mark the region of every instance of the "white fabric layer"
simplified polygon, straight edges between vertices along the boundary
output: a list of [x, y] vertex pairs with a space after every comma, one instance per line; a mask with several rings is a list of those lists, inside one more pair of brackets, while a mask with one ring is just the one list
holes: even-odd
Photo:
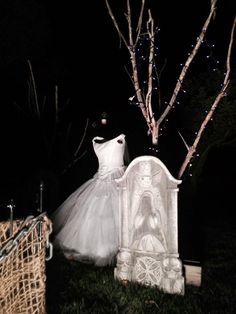
[[82, 185], [67, 198], [52, 215], [53, 227], [55, 236], [54, 245], [59, 246], [63, 251], [66, 257], [70, 257], [82, 261], [92, 262], [98, 266], [103, 266], [112, 263], [118, 251], [118, 192], [114, 179], [121, 177], [124, 173], [125, 169], [124, 163], [125, 139], [125, 135], [122, 134], [117, 137], [103, 143], [98, 143], [95, 141], [98, 137], [93, 138], [93, 147], [98, 159], [98, 170], [93, 177]]

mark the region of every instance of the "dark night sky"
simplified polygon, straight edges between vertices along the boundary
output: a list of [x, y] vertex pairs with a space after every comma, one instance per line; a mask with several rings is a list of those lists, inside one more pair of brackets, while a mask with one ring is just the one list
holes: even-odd
[[[119, 51], [119, 39], [107, 13], [104, 1], [85, 1], [79, 5], [72, 1], [61, 4], [55, 1], [46, 1], [28, 0], [21, 1], [9, 0], [0, 2], [0, 58], [1, 78], [6, 84], [11, 95], [17, 97], [17, 93], [11, 93], [15, 90], [21, 90], [29, 71], [25, 60], [30, 59], [32, 63], [36, 81], [45, 93], [58, 83], [61, 94], [74, 99], [81, 108], [83, 102], [90, 106], [102, 106], [119, 105], [126, 102], [130, 86], [129, 80], [124, 70], [124, 65], [128, 63], [124, 57], [124, 49]], [[185, 59], [200, 30], [209, 8], [209, 0], [191, 1], [191, 8], [188, 1], [175, 1], [169, 5], [164, 1], [155, 1], [149, 0], [150, 4], [154, 6], [153, 11], [157, 26], [161, 28], [160, 36], [157, 41], [163, 58], [167, 58], [168, 66], [168, 83], [172, 88], [179, 70], [179, 66]], [[217, 16], [209, 31], [210, 41], [216, 45], [216, 58], [222, 58], [226, 51], [226, 41], [229, 36], [230, 26], [233, 20], [234, 0], [219, 0]], [[113, 0], [111, 4], [118, 2]], [[120, 2], [125, 4], [126, 0]]]
[[[145, 138], [145, 125], [140, 112], [128, 105], [128, 97], [134, 93], [124, 67], [128, 61], [125, 49], [119, 49], [119, 38], [109, 17], [103, 0], [95, 1], [69, 1], [65, 2], [40, 0], [0, 0], [0, 46], [1, 118], [1, 164], [2, 178], [12, 180], [14, 172], [23, 177], [26, 170], [31, 171], [30, 165], [38, 151], [40, 144], [37, 138], [31, 139], [35, 125], [34, 120], [30, 121], [17, 107], [26, 108], [29, 71], [27, 60], [31, 61], [35, 78], [40, 102], [45, 95], [50, 103], [53, 99], [55, 84], [59, 89], [59, 103], [61, 107], [69, 99], [69, 104], [64, 115], [72, 118], [74, 125], [74, 136], [81, 135], [86, 118], [95, 119], [102, 109], [108, 110], [122, 120], [124, 116], [124, 110], [128, 115], [135, 117], [131, 132], [136, 133]], [[148, 0], [153, 8], [153, 13], [157, 26], [161, 29], [157, 42], [159, 48], [161, 61], [167, 58], [166, 76], [164, 80], [168, 99], [176, 82], [180, 69], [180, 64], [185, 61], [192, 45], [200, 31], [209, 10], [210, 2], [206, 0], [184, 1], [166, 1]], [[207, 38], [210, 43], [215, 44], [214, 57], [224, 64], [228, 41], [235, 12], [235, 0], [218, 0], [216, 19], [212, 22]], [[117, 4], [118, 0], [112, 0], [111, 5]], [[137, 3], [139, 0], [134, 0], [130, 2]], [[119, 7], [122, 14], [124, 10]], [[120, 0], [119, 3], [127, 3]]]

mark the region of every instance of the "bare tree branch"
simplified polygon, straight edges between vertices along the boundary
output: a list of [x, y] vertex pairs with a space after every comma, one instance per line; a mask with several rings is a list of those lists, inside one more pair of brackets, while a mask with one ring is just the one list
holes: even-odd
[[85, 138], [87, 131], [89, 123], [89, 119], [87, 117], [86, 122], [83, 134], [79, 144], [74, 154], [74, 157], [76, 157], [79, 151], [80, 150]]
[[236, 16], [235, 18], [232, 26], [231, 33], [230, 42], [229, 44], [227, 57], [226, 64], [226, 69], [227, 69], [223, 84], [221, 89], [214, 101], [212, 105], [210, 110], [204, 119], [200, 127], [192, 146], [190, 147], [183, 163], [178, 174], [178, 178], [180, 179], [185, 171], [187, 166], [192, 158], [196, 150], [198, 144], [204, 131], [206, 126], [211, 119], [222, 98], [226, 96], [226, 91], [228, 87], [230, 80], [229, 78], [231, 69], [230, 64], [230, 60], [233, 42], [236, 23]]
[[73, 160], [68, 164], [65, 167], [62, 171], [61, 174], [65, 174], [68, 170], [74, 166], [76, 162], [84, 156], [87, 152], [87, 150], [84, 150], [78, 157], [77, 155], [79, 152], [83, 143], [87, 132], [89, 121], [89, 120], [87, 117], [84, 131], [82, 137], [74, 154], [73, 155]]
[[34, 101], [36, 116], [37, 114], [38, 120], [40, 117], [40, 112], [38, 100], [37, 92], [34, 76], [32, 69], [32, 66], [30, 60], [27, 60], [29, 66], [30, 72], [33, 88]]
[[180, 132], [177, 133], [180, 135], [180, 136], [184, 144], [187, 149], [188, 151], [189, 149], [189, 147], [187, 143], [184, 138]]
[[196, 44], [184, 65], [181, 72], [170, 101], [162, 114], [157, 120], [153, 113], [152, 95], [153, 93], [153, 70], [155, 66], [154, 57], [155, 41], [154, 22], [150, 10], [148, 12], [148, 20], [146, 23], [147, 34], [149, 39], [149, 59], [147, 71], [148, 77], [147, 81], [148, 83], [146, 91], [141, 91], [139, 74], [140, 75], [137, 61], [136, 46], [139, 40], [141, 40], [140, 36], [144, 10], [145, 0], [142, 0], [141, 8], [138, 22], [138, 26], [136, 29], [136, 40], [133, 39], [133, 31], [131, 17], [130, 1], [127, 0], [127, 12], [126, 17], [128, 25], [128, 34], [129, 40], [127, 41], [120, 29], [109, 4], [109, 0], [105, 0], [108, 12], [119, 35], [122, 39], [129, 52], [132, 71], [131, 79], [133, 84], [137, 101], [148, 127], [148, 132], [152, 137], [152, 141], [153, 145], [158, 145], [159, 129], [160, 125], [172, 109], [182, 85], [183, 80], [185, 77], [188, 69], [203, 41], [207, 29], [216, 9], [215, 5], [217, 0], [211, 0], [211, 5], [210, 12], [206, 20], [198, 38]]
[[158, 125], [160, 125], [164, 119], [165, 119], [169, 112], [172, 108], [175, 102], [182, 85], [182, 83], [186, 75], [188, 69], [190, 65], [198, 51], [200, 47], [203, 42], [205, 35], [211, 20], [214, 14], [216, 9], [215, 4], [216, 4], [216, 0], [211, 0], [211, 7], [210, 12], [205, 22], [200, 34], [197, 39], [196, 43], [192, 51], [186, 61], [182, 69], [178, 79], [172, 95], [168, 105], [160, 117], [157, 122]]
[[[210, 11], [197, 38], [196, 43], [182, 68], [172, 95], [167, 105], [161, 114], [159, 118], [154, 117], [152, 96], [153, 94], [153, 74], [155, 67], [154, 53], [155, 47], [155, 41], [154, 22], [150, 10], [148, 10], [148, 19], [146, 23], [146, 31], [145, 35], [148, 36], [149, 43], [149, 47], [147, 73], [147, 88], [141, 91], [140, 76], [141, 74], [138, 66], [137, 59], [136, 45], [141, 39], [141, 30], [143, 22], [145, 0], [142, 0], [142, 4], [138, 21], [138, 25], [136, 29], [136, 38], [134, 41], [133, 36], [134, 32], [132, 27], [130, 1], [127, 0], [127, 12], [126, 17], [128, 25], [128, 36], [129, 40], [127, 41], [118, 26], [118, 24], [109, 5], [108, 0], [105, 0], [109, 14], [119, 34], [128, 50], [130, 55], [131, 73], [130, 77], [134, 87], [135, 94], [137, 101], [148, 127], [148, 132], [152, 137], [152, 145], [158, 145], [159, 129], [161, 124], [166, 118], [175, 104], [178, 95], [180, 91], [188, 70], [191, 64], [203, 42], [211, 20], [215, 18], [216, 6], [217, 0], [211, 0]], [[179, 133], [188, 151], [185, 159], [179, 171], [178, 178], [181, 178], [194, 153], [206, 126], [211, 119], [214, 112], [221, 100], [226, 94], [226, 90], [229, 84], [230, 66], [230, 59], [233, 41], [234, 31], [236, 22], [234, 21], [232, 28], [226, 63], [227, 70], [222, 87], [215, 99], [208, 114], [205, 117], [200, 127], [192, 146], [188, 145], [181, 134]]]
[[139, 17], [138, 22], [138, 24], [136, 30], [137, 33], [135, 45], [137, 45], [137, 41], [138, 42], [141, 30], [143, 18], [144, 9], [145, 5], [145, 0], [142, 0], [142, 3]]
[[117, 22], [110, 6], [108, 0], [105, 0], [108, 11], [114, 25], [118, 33], [118, 34], [123, 41], [125, 45], [127, 48], [128, 50], [129, 48], [129, 46], [124, 36], [121, 31]]
[[[154, 21], [152, 17], [151, 12], [152, 11], [148, 10], [149, 16], [149, 18], [147, 22], [147, 27], [146, 25], [148, 35], [150, 40], [149, 56], [148, 63], [148, 86], [147, 90], [146, 99], [145, 100], [148, 119], [148, 123], [149, 123], [153, 126], [155, 126], [155, 120], [152, 108], [152, 103], [153, 83], [153, 76], [154, 52], [155, 48], [154, 41], [155, 41], [154, 36], [155, 36], [154, 29]], [[156, 133], [151, 129], [149, 130], [153, 133]], [[153, 139], [153, 142], [155, 142], [155, 139]]]

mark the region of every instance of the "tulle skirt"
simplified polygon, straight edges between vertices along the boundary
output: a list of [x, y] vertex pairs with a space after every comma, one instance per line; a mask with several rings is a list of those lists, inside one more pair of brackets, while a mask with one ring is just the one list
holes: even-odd
[[52, 215], [53, 229], [54, 238], [53, 243], [55, 247], [59, 247], [63, 252], [67, 258], [74, 259], [83, 262], [91, 262], [98, 266], [110, 265], [114, 263], [119, 246], [119, 235], [118, 188], [117, 190], [115, 179], [120, 178], [124, 173], [125, 168], [121, 167], [105, 173], [101, 172], [97, 172], [93, 178], [87, 181], [68, 197]]

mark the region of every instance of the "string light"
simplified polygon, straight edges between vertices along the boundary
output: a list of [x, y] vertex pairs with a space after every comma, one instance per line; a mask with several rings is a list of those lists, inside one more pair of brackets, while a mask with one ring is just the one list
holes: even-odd
[[[146, 66], [149, 62], [156, 71], [156, 76], [152, 75], [152, 80], [156, 83], [152, 86], [153, 91], [157, 91], [158, 87], [156, 82], [159, 80], [156, 68], [155, 59], [158, 55], [159, 51], [159, 47], [155, 46], [154, 49], [154, 56], [153, 60], [149, 61], [149, 56], [148, 52], [149, 44], [151, 39], [147, 33], [141, 33], [139, 39], [138, 44], [136, 48], [137, 55], [137, 59], [141, 66]], [[216, 72], [218, 68], [220, 62], [214, 58], [212, 49], [216, 46], [213, 44], [209, 44], [205, 39], [200, 42], [205, 45], [209, 50], [205, 57], [209, 62], [213, 62], [214, 67], [211, 71]], [[168, 121], [168, 118], [165, 118], [162, 125], [162, 128], [159, 129], [159, 136], [163, 136], [163, 132], [166, 128], [166, 125]], [[135, 105], [140, 106], [139, 102], [135, 101], [135, 95], [128, 98], [131, 105]], [[182, 88], [183, 80], [177, 79], [177, 83], [179, 83], [180, 89], [185, 95], [188, 92]], [[172, 109], [175, 109], [175, 106], [167, 101], [165, 101], [164, 104]], [[141, 80], [143, 85], [143, 89], [147, 87], [148, 81], [147, 79]], [[186, 63], [179, 63], [183, 70], [187, 70]], [[149, 147], [149, 151], [150, 150], [157, 153], [159, 150], [153, 147]], [[155, 33], [158, 33], [160, 30], [159, 26], [155, 28]], [[192, 163], [189, 163], [188, 168], [189, 170], [192, 169], [193, 165]], [[187, 55], [190, 56], [192, 55], [193, 51], [187, 53]], [[177, 100], [174, 102], [179, 105], [181, 101]], [[174, 94], [177, 98], [178, 93], [174, 90]], [[193, 157], [199, 157], [199, 154], [194, 154]], [[192, 49], [197, 45], [191, 45]], [[208, 110], [205, 110], [205, 114], [208, 114]], [[189, 173], [189, 177], [193, 175], [192, 173]], [[197, 136], [198, 132], [193, 133]], [[213, 117], [209, 120], [213, 121]], [[199, 39], [197, 37], [197, 42]]]

